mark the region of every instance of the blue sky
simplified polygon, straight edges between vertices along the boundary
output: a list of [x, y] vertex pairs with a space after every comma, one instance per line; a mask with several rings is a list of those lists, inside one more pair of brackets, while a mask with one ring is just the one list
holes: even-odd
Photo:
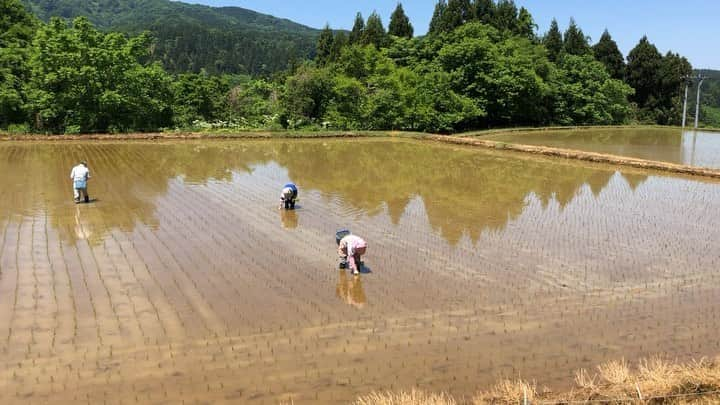
[[[671, 50], [687, 57], [695, 68], [720, 69], [720, 47], [716, 44], [720, 36], [720, 0], [528, 0], [516, 0], [516, 5], [526, 7], [534, 17], [541, 33], [546, 31], [552, 19], [556, 17], [562, 30], [566, 28], [570, 18], [574, 17], [580, 27], [595, 43], [606, 27], [626, 56], [644, 34], [664, 53]], [[350, 29], [356, 12], [360, 11], [366, 18], [375, 9], [380, 15], [386, 25], [397, 0], [310, 0], [306, 1], [288, 0], [185, 0], [190, 2], [218, 6], [238, 6], [292, 20], [313, 27], [320, 28], [328, 22], [333, 28]], [[426, 33], [436, 0], [407, 0], [402, 3], [415, 28], [416, 34]]]

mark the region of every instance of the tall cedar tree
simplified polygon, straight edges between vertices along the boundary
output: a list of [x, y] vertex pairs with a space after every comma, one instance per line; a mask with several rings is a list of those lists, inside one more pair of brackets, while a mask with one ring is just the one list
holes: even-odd
[[495, 27], [502, 31], [515, 31], [517, 18], [518, 10], [513, 0], [499, 0], [495, 8], [494, 18], [494, 22]]
[[413, 37], [414, 31], [413, 27], [409, 19], [405, 13], [401, 3], [398, 3], [396, 8], [392, 14], [390, 20], [389, 26], [388, 28], [389, 34], [398, 37], [408, 38], [408, 39]]
[[559, 29], [556, 19], [553, 19], [550, 26], [549, 30], [546, 34], [543, 40], [543, 44], [547, 50], [549, 60], [553, 62], [558, 62], [563, 50], [563, 39]]
[[357, 12], [353, 27], [349, 35], [349, 44], [356, 44], [361, 42], [364, 34], [365, 28], [365, 22], [361, 13]]
[[517, 22], [516, 34], [524, 38], [535, 39], [535, 31], [537, 27], [532, 16], [529, 11], [525, 7], [521, 7], [518, 15]]
[[318, 39], [317, 46], [317, 54], [316, 58], [317, 62], [321, 65], [325, 65], [330, 59], [331, 55], [333, 51], [334, 43], [334, 37], [333, 32], [330, 28], [329, 24], [326, 24], [320, 35]]
[[571, 17], [569, 26], [564, 35], [564, 51], [569, 54], [578, 55], [584, 55], [589, 53], [590, 51], [588, 40], [581, 29], [577, 25], [574, 19]]
[[387, 35], [381, 19], [377, 12], [373, 11], [373, 13], [369, 16], [363, 33], [362, 44], [367, 45], [373, 44], [378, 50], [386, 44]]
[[442, 29], [444, 32], [448, 32], [452, 31], [456, 28], [464, 24], [465, 20], [464, 17], [462, 0], [448, 0], [447, 5], [442, 15]]
[[612, 78], [621, 80], [624, 79], [625, 71], [625, 65], [624, 58], [618, 47], [616, 42], [612, 38], [607, 29], [603, 33], [598, 43], [592, 48], [595, 59], [603, 63]]
[[338, 60], [341, 54], [344, 47], [348, 45], [348, 37], [344, 31], [339, 31], [335, 36], [333, 42], [332, 50], [330, 56], [330, 61], [334, 62]]
[[439, 0], [436, 4], [432, 18], [430, 22], [429, 27], [428, 34], [438, 34], [446, 31], [444, 24], [443, 16], [447, 8], [447, 4], [445, 0]]
[[485, 24], [490, 24], [494, 21], [495, 9], [495, 4], [493, 0], [475, 0], [473, 6], [474, 18], [479, 21]]
[[663, 112], [662, 115], [656, 117], [656, 121], [661, 124], [668, 125], [679, 125], [681, 122], [681, 114], [682, 102], [680, 97], [681, 89], [684, 88], [685, 77], [692, 75], [692, 67], [688, 60], [676, 53], [668, 52], [662, 60], [661, 66], [658, 73], [658, 87], [660, 102], [660, 107]]
[[649, 101], [653, 103], [657, 100], [658, 82], [658, 73], [662, 63], [662, 56], [655, 46], [644, 36], [635, 48], [630, 51], [627, 58], [628, 61], [626, 75], [626, 80], [629, 85], [635, 89], [635, 94], [630, 99], [637, 103], [640, 108], [654, 108], [654, 105], [649, 105]]

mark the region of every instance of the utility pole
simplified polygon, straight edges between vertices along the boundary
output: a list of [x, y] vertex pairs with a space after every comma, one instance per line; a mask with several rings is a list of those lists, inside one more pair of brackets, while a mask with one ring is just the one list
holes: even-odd
[[699, 120], [700, 104], [701, 87], [703, 83], [703, 82], [707, 77], [703, 76], [702, 73], [699, 73], [697, 78], [699, 82], [698, 81], [697, 96], [696, 108], [695, 119], [695, 124], [694, 128], [697, 129]]
[[684, 101], [683, 108], [682, 124], [682, 128], [684, 129], [686, 125], [687, 104], [688, 90], [689, 86], [691, 82], [691, 78], [689, 75], [682, 78], [685, 80], [686, 87], [685, 85]]

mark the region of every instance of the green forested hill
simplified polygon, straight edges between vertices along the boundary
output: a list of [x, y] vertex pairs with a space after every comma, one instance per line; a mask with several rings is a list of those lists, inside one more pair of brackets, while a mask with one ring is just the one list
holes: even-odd
[[274, 72], [285, 68], [289, 61], [312, 58], [319, 31], [293, 22], [237, 7], [216, 8], [165, 0], [23, 0], [27, 7], [36, 15], [45, 21], [54, 16], [69, 18], [85, 15], [96, 27], [107, 30], [116, 30], [134, 34], [148, 29], [157, 40], [152, 56], [163, 63], [168, 70], [176, 72], [198, 72], [203, 68], [209, 73], [243, 73], [260, 74]]

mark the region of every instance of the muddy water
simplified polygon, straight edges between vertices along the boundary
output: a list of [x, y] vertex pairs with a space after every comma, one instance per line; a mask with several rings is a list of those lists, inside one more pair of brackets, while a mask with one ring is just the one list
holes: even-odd
[[503, 142], [573, 149], [584, 151], [603, 153], [694, 166], [714, 168], [720, 168], [720, 133], [696, 131], [688, 131], [684, 132], [676, 129], [593, 129], [573, 131], [561, 131], [521, 132], [489, 136], [485, 138]]
[[[373, 390], [417, 387], [467, 395], [503, 376], [537, 379], [542, 385], [559, 388], [571, 381], [575, 369], [622, 357], [629, 359], [661, 353], [680, 359], [717, 354], [720, 301], [717, 270], [720, 263], [720, 188], [718, 184], [587, 165], [427, 143], [389, 140], [146, 143], [2, 143], [0, 152], [0, 402], [153, 403], [181, 402], [304, 403], [341, 403]], [[333, 232], [345, 226], [369, 240], [366, 272], [357, 278], [337, 270]], [[93, 204], [73, 204], [69, 169], [82, 158], [88, 159], [93, 177], [88, 186]], [[296, 212], [277, 211], [280, 186], [291, 179], [302, 189]]]

